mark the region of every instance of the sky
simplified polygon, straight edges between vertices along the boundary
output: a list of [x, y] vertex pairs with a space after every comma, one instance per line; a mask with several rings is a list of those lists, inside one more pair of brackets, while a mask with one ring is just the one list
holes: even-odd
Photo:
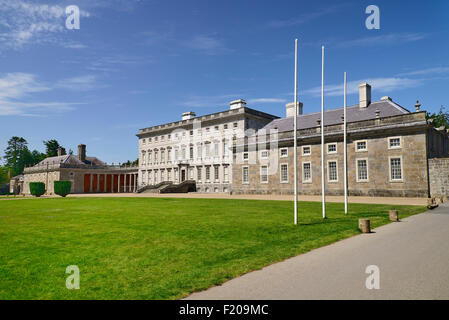
[[[0, 157], [11, 136], [23, 136], [29, 143], [29, 148], [44, 151], [43, 140], [56, 139], [68, 150], [76, 150], [79, 143], [87, 144], [87, 153], [109, 163], [137, 159], [137, 129], [180, 120], [182, 112], [193, 111], [198, 115], [227, 110], [231, 100], [246, 99], [248, 107], [285, 117], [285, 104], [293, 100], [294, 80], [294, 39], [299, 38], [299, 100], [304, 103], [304, 113], [320, 111], [321, 61], [321, 46], [325, 45], [325, 109], [331, 109], [343, 106], [343, 72], [348, 72], [348, 105], [358, 103], [357, 83], [366, 81], [372, 85], [373, 101], [387, 95], [410, 111], [418, 99], [426, 111], [437, 112], [442, 105], [449, 107], [449, 0], [417, 1], [337, 1], [177, 0], [75, 0], [65, 1], [0, 0]], [[77, 5], [80, 11], [80, 29], [66, 28], [66, 6]], [[367, 29], [365, 22], [369, 15], [365, 11], [368, 5], [376, 5], [380, 12], [380, 29]]]

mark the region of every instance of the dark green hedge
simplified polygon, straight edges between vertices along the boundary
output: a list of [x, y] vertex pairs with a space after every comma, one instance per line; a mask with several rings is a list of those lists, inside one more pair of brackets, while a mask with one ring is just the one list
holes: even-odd
[[30, 182], [29, 186], [30, 188], [30, 193], [35, 196], [38, 197], [39, 197], [45, 193], [45, 184], [42, 182]]
[[55, 181], [54, 184], [54, 190], [55, 194], [57, 194], [63, 197], [64, 197], [69, 194], [70, 194], [71, 186], [71, 181]]

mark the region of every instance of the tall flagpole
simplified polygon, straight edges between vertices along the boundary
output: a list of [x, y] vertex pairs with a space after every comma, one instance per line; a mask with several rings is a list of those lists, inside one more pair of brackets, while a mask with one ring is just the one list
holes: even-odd
[[348, 195], [347, 174], [347, 75], [345, 71], [344, 74], [344, 194], [345, 214], [349, 213], [348, 212]]
[[324, 166], [324, 52], [325, 50], [323, 45], [322, 47], [322, 77], [321, 98], [321, 162], [322, 194], [322, 214], [323, 218], [326, 218], [325, 195], [325, 182], [324, 171], [325, 173]]
[[297, 206], [298, 196], [297, 173], [297, 125], [298, 103], [297, 104], [298, 96], [298, 92], [297, 94], [298, 86], [298, 39], [295, 39], [295, 69], [294, 92], [294, 223], [296, 226], [297, 222], [298, 209]]

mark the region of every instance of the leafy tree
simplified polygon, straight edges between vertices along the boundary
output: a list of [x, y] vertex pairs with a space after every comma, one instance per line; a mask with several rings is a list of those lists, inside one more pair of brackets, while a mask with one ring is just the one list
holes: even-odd
[[57, 156], [59, 147], [62, 147], [58, 142], [57, 140], [53, 139], [52, 140], [44, 141], [43, 142], [46, 148], [46, 156], [48, 157], [52, 157]]
[[437, 128], [444, 126], [446, 129], [449, 128], [449, 113], [444, 106], [441, 106], [439, 112], [437, 113], [431, 113], [427, 112], [426, 114], [426, 118], [429, 119], [433, 119], [433, 125]]
[[11, 169], [11, 177], [18, 175], [23, 173], [24, 167], [34, 165], [46, 158], [46, 154], [41, 153], [35, 149], [31, 152], [28, 148], [28, 142], [22, 137], [13, 136], [8, 142], [7, 147], [4, 152], [4, 160], [6, 168]]
[[4, 167], [5, 166], [0, 166], [0, 185], [1, 185], [5, 184], [9, 182], [8, 172], [8, 168]]
[[8, 141], [7, 146], [4, 152], [5, 153], [4, 158], [6, 167], [11, 168], [11, 175], [15, 176], [23, 172], [24, 167], [27, 163], [27, 162], [32, 160], [31, 154], [27, 146], [28, 144], [24, 138], [15, 136]]

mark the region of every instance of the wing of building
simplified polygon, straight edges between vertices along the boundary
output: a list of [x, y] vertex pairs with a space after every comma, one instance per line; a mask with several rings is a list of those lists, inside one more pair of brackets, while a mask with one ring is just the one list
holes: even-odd
[[108, 165], [96, 157], [90, 157], [86, 155], [86, 145], [80, 144], [78, 147], [78, 155], [64, 155], [61, 147], [58, 151], [58, 156], [46, 158], [35, 166], [25, 168], [23, 176], [12, 192], [30, 194], [29, 182], [44, 182], [47, 196], [54, 194], [54, 181], [59, 181], [64, 180], [71, 181], [71, 193], [106, 193], [135, 192], [137, 189], [137, 166]]
[[[441, 172], [428, 169], [439, 165], [438, 160], [448, 156], [448, 134], [445, 128], [436, 129], [426, 118], [425, 111], [420, 111], [418, 103], [412, 113], [388, 97], [384, 97], [379, 101], [371, 101], [371, 88], [369, 84], [364, 83], [359, 86], [359, 104], [347, 108], [347, 151], [348, 189], [350, 195], [381, 196], [428, 197], [432, 194], [438, 194], [441, 183], [432, 190], [432, 181], [438, 180]], [[274, 120], [264, 127], [265, 131], [253, 138], [251, 143], [248, 138], [238, 141], [235, 149], [236, 155], [236, 163], [233, 167], [233, 192], [255, 194], [293, 194], [293, 116], [287, 104], [287, 117]], [[321, 195], [321, 113], [297, 114], [298, 132], [298, 194]], [[343, 107], [324, 111], [325, 161], [325, 181], [326, 195], [343, 195], [344, 181]], [[276, 138], [272, 139], [263, 133], [276, 132]]]

